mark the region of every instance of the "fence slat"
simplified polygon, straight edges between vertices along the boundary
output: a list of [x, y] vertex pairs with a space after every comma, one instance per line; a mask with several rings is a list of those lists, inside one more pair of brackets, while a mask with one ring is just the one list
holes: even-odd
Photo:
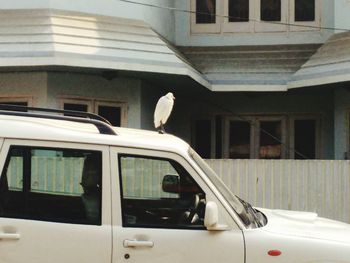
[[256, 206], [270, 208], [317, 212], [320, 216], [343, 221], [350, 224], [350, 161], [345, 160], [227, 160], [214, 159], [206, 161], [213, 168], [234, 193]]

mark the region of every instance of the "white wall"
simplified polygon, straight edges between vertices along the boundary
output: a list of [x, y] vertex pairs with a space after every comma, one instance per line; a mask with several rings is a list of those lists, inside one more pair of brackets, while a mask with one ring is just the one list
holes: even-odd
[[350, 1], [348, 0], [335, 0], [334, 14], [335, 26], [337, 28], [344, 28], [350, 30]]
[[[27, 9], [48, 8], [72, 11], [103, 15], [126, 18], [142, 20], [151, 25], [152, 28], [171, 41], [174, 41], [174, 17], [173, 12], [162, 9], [127, 3], [122, 2], [118, 0], [100, 0], [96, 1], [90, 0], [32, 0], [31, 1], [25, 0], [14, 0], [12, 1], [0, 0], [1, 9]], [[136, 2], [159, 5], [172, 6], [174, 1], [170, 0], [133, 0]]]

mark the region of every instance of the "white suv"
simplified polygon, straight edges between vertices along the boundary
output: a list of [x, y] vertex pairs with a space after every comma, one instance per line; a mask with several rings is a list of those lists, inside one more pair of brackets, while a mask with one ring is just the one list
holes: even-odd
[[[350, 262], [350, 225], [321, 218], [313, 213], [261, 209], [255, 208], [231, 193], [204, 161], [183, 141], [170, 135], [153, 132], [112, 127], [96, 116], [60, 111], [9, 106], [2, 106], [0, 113], [0, 262], [53, 263], [83, 262], [87, 263], [134, 262], [171, 263], [175, 262], [222, 263], [228, 262], [241, 263], [271, 262], [292, 263]], [[51, 111], [62, 115], [47, 114]]]

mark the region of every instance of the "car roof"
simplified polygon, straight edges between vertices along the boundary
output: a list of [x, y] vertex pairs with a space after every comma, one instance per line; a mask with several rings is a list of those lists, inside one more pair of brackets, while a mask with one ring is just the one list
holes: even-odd
[[12, 116], [0, 115], [0, 138], [22, 139], [52, 141], [70, 142], [92, 144], [149, 149], [183, 153], [188, 151], [189, 145], [178, 137], [168, 134], [159, 134], [158, 132], [145, 130], [116, 127], [111, 127], [117, 135], [111, 135], [101, 134], [94, 124], [82, 123], [72, 121], [20, 116]]

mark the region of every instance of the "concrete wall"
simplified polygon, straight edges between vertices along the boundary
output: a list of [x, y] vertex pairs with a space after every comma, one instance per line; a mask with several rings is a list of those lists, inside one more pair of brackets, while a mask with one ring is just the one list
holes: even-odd
[[67, 73], [61, 72], [50, 72], [48, 75], [48, 96], [47, 105], [58, 108], [60, 107], [60, 98], [81, 98], [111, 101], [127, 102], [128, 111], [127, 114], [127, 126], [133, 128], [141, 128], [141, 92], [140, 81], [136, 79], [120, 78], [116, 78], [112, 80], [108, 80], [98, 75], [90, 74]]
[[[262, 33], [233, 33], [195, 34], [190, 32], [190, 14], [181, 12], [175, 12], [176, 34], [176, 44], [182, 46], [208, 46], [241, 45], [255, 45], [258, 43], [260, 45], [291, 44], [318, 43], [322, 43], [333, 34], [333, 30], [327, 30], [303, 32], [284, 32]], [[325, 27], [334, 27], [334, 2], [350, 2], [346, 0], [320, 0], [322, 3], [321, 13], [322, 11], [321, 24]], [[190, 0], [176, 0], [176, 8], [189, 10], [190, 6]], [[342, 15], [337, 19], [344, 22], [349, 20], [348, 19], [349, 10], [344, 12], [337, 11], [337, 14]], [[338, 9], [341, 10], [341, 5], [338, 4]]]
[[11, 97], [13, 99], [26, 100], [34, 106], [46, 106], [47, 94], [47, 76], [46, 72], [28, 72], [6, 73], [2, 72], [0, 75], [0, 99], [6, 100], [7, 97]]
[[[21, 0], [8, 1], [4, 0], [0, 0], [0, 5], [2, 9], [25, 9], [48, 8], [65, 10], [81, 12], [95, 14], [142, 20], [149, 24], [158, 32], [166, 38], [173, 42], [174, 36], [175, 28], [173, 11], [146, 6], [128, 3], [112, 0], [101, 0], [97, 1], [87, 0], [76, 0], [72, 1], [68, 0], [35, 0], [31, 1]], [[165, 6], [173, 6], [173, 0], [135, 0], [135, 2], [158, 5]]]

